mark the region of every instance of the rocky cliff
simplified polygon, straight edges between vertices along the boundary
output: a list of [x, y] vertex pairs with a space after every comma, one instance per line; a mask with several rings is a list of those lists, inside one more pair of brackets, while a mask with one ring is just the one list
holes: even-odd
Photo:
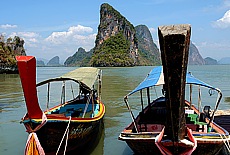
[[44, 61], [40, 60], [36, 60], [36, 66], [39, 67], [44, 67], [45, 65]]
[[217, 65], [218, 64], [217, 60], [214, 59], [209, 57], [207, 57], [203, 60], [205, 61], [205, 65]]
[[189, 57], [188, 64], [191, 65], [205, 65], [205, 61], [200, 54], [197, 48], [194, 44], [190, 42], [189, 51]]
[[[161, 61], [160, 54], [159, 50], [156, 45], [153, 41], [151, 34], [147, 26], [143, 25], [139, 25], [135, 27], [123, 16], [109, 4], [106, 3], [101, 5], [100, 12], [100, 23], [98, 27], [98, 31], [95, 42], [95, 47], [91, 51], [87, 57], [83, 56], [86, 52], [81, 49], [72, 56], [67, 59], [65, 63], [65, 66], [101, 66], [105, 67], [110, 66], [124, 66], [147, 65], [161, 65]], [[198, 50], [195, 45], [191, 43], [190, 45], [189, 60], [189, 65], [204, 65], [205, 63], [204, 59], [200, 55]]]
[[26, 55], [26, 54], [25, 50], [23, 46], [24, 46], [24, 40], [17, 36], [16, 36], [12, 39], [13, 38], [8, 38], [6, 42], [5, 41], [4, 36], [0, 35], [0, 74], [3, 73], [18, 73], [17, 63], [16, 62], [15, 56], [22, 55]]
[[135, 29], [133, 25], [123, 16], [116, 10], [113, 7], [106, 3], [105, 3], [101, 5], [100, 12], [100, 23], [98, 27], [98, 33], [96, 37], [94, 52], [91, 60], [90, 63], [93, 66], [132, 66], [136, 64], [137, 60], [138, 51], [138, 47]]
[[60, 64], [60, 60], [58, 56], [53, 57], [52, 60], [51, 58], [47, 64], [47, 66], [62, 66]]
[[138, 40], [138, 63], [136, 64], [144, 66], [145, 65], [160, 65], [161, 63], [161, 59], [159, 50], [155, 43], [153, 41], [152, 36], [147, 26], [143, 25], [139, 25], [135, 27], [136, 32], [136, 36]]
[[72, 56], [68, 57], [64, 63], [65, 66], [89, 66], [89, 62], [92, 56], [93, 52], [93, 50], [91, 50], [88, 52], [84, 51], [86, 50], [80, 47], [79, 49], [78, 47], [78, 51]]

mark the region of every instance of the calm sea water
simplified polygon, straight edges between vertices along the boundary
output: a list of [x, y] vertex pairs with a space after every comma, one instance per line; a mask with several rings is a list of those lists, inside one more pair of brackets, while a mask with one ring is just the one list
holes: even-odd
[[[149, 66], [147, 67], [114, 68], [102, 68], [103, 74], [102, 100], [106, 106], [105, 125], [104, 133], [97, 147], [93, 150], [92, 155], [132, 155], [133, 153], [126, 144], [127, 143], [118, 140], [118, 136], [125, 126], [126, 126], [131, 122], [131, 118], [123, 101], [123, 97], [134, 88], [145, 78], [147, 74], [153, 67]], [[0, 75], [0, 155], [20, 155], [24, 154], [24, 149], [27, 138], [27, 134], [23, 125], [24, 124], [20, 124], [20, 120], [26, 112], [25, 104], [19, 77], [18, 75], [4, 75]], [[223, 98], [219, 109], [230, 109], [230, 74], [229, 65], [217, 65], [215, 66], [189, 66], [188, 70], [192, 72], [194, 76], [205, 82], [221, 89], [223, 93]], [[39, 67], [37, 70], [37, 80], [38, 82], [48, 78], [59, 76], [75, 68], [69, 67]], [[138, 93], [131, 97], [129, 101], [135, 114], [139, 111], [140, 107], [139, 102]], [[202, 104], [207, 104], [210, 100], [205, 98], [209, 96], [207, 91], [202, 91], [202, 95], [204, 95]]]

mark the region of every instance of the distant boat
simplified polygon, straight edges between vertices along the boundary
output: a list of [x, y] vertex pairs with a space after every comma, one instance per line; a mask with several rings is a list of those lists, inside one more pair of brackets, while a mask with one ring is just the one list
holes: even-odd
[[[157, 154], [170, 155], [174, 154], [179, 155], [188, 155], [192, 154], [203, 155], [217, 155], [226, 143], [228, 149], [229, 145], [228, 141], [230, 140], [229, 133], [223, 128], [214, 122], [214, 115], [220, 103], [222, 96], [220, 89], [219, 89], [207, 84], [196, 78], [189, 73], [187, 73], [188, 53], [188, 49], [190, 38], [191, 29], [190, 25], [172, 25], [168, 26], [162, 26], [158, 28], [159, 39], [160, 43], [162, 63], [163, 67], [155, 67], [140, 84], [132, 91], [123, 98], [133, 121], [119, 134], [119, 140], [125, 141], [132, 150], [137, 154]], [[213, 110], [210, 108], [212, 104], [206, 104], [202, 109], [201, 98], [201, 91], [200, 87], [208, 88], [211, 96], [213, 92], [217, 92], [217, 98], [215, 106]], [[141, 110], [137, 116], [135, 117], [128, 102], [129, 97], [136, 92], [140, 92], [140, 100]], [[158, 86], [162, 88], [162, 95], [151, 101], [151, 97], [154, 93], [150, 91], [150, 88], [154, 88]], [[197, 96], [196, 97], [193, 94], [192, 84], [198, 86]], [[185, 89], [186, 84], [190, 86], [189, 92], [187, 92], [189, 100], [186, 100]], [[193, 105], [195, 97], [198, 101], [198, 106]], [[143, 97], [143, 91], [146, 90], [146, 97]], [[144, 107], [144, 101], [148, 104]]]
[[[27, 114], [22, 118], [22, 122], [25, 126], [29, 135], [25, 150], [25, 154], [29, 154], [32, 152], [38, 152], [38, 154], [63, 154], [67, 152], [76, 151], [77, 154], [81, 152], [88, 151], [92, 145], [97, 144], [104, 126], [103, 123], [103, 119], [105, 112], [105, 107], [101, 100], [101, 89], [102, 71], [99, 69], [91, 67], [79, 68], [56, 78], [49, 79], [36, 84], [36, 61], [34, 57], [30, 56], [17, 56], [17, 60], [21, 81], [27, 108]], [[47, 103], [42, 104], [46, 104], [47, 110], [42, 111], [38, 102], [36, 87], [42, 87], [43, 85], [47, 85]], [[60, 103], [50, 108], [51, 102], [50, 97], [53, 95], [52, 90], [54, 93], [61, 92]], [[55, 84], [56, 82], [62, 87], [58, 89]], [[66, 96], [72, 96], [71, 99], [66, 100]], [[66, 87], [70, 85], [70, 89]], [[54, 91], [50, 88], [55, 88]], [[78, 90], [75, 93], [74, 90]], [[55, 85], [55, 87], [51, 86]]]

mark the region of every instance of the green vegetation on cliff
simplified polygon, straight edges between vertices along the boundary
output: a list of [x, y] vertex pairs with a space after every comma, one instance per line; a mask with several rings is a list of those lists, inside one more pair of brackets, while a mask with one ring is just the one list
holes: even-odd
[[135, 36], [135, 29], [133, 25], [123, 16], [116, 10], [113, 7], [106, 3], [105, 3], [101, 5], [100, 12], [100, 23], [98, 27], [98, 31], [95, 42], [94, 52], [90, 62], [91, 67], [92, 66], [105, 66], [103, 67], [111, 66], [115, 66], [119, 67], [124, 66], [133, 66], [136, 64], [137, 52], [137, 39]]
[[3, 65], [3, 64], [6, 65], [16, 65], [16, 64], [15, 56], [11, 48], [10, 47], [5, 45], [5, 43], [1, 42], [0, 43], [0, 64]]
[[16, 36], [12, 39], [13, 38], [8, 38], [6, 42], [4, 40], [4, 36], [1, 35], [0, 38], [0, 73], [13, 73], [17, 72], [17, 66], [15, 56], [18, 55], [26, 55], [25, 52], [25, 50], [23, 46], [24, 42], [24, 40], [17, 36]]
[[122, 33], [118, 33], [118, 34], [109, 38], [102, 43], [99, 48], [95, 49], [94, 54], [91, 59], [90, 64], [92, 66], [102, 67], [109, 66], [133, 66], [134, 62], [134, 60], [130, 57], [129, 50], [130, 46], [129, 42], [125, 38]]
[[72, 56], [68, 57], [66, 61], [64, 63], [65, 66], [90, 66], [89, 63], [92, 56], [93, 50], [93, 49], [88, 52], [84, 51], [86, 50], [84, 49], [82, 47], [78, 48], [78, 51]]

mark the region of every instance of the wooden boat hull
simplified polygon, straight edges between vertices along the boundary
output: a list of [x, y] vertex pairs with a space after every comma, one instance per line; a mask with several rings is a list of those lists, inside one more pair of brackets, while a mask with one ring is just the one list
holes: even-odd
[[[162, 154], [159, 150], [157, 146], [155, 144], [155, 139], [149, 139], [151, 140], [143, 139], [137, 140], [129, 139], [131, 140], [126, 140], [127, 145], [133, 150], [135, 154], [147, 155], [151, 154], [158, 155], [158, 154], [160, 155]], [[205, 143], [199, 142], [198, 141], [196, 150], [191, 154], [194, 155], [205, 155], [203, 154], [211, 155], [215, 155], [219, 153], [221, 149], [224, 145], [224, 143], [223, 142], [213, 143]]]
[[[166, 100], [161, 97], [154, 101], [151, 105], [146, 107], [143, 112], [138, 115], [135, 119], [135, 121], [137, 124], [137, 128], [138, 132], [135, 131], [134, 124], [133, 122], [124, 129], [119, 136], [119, 140], [125, 141], [130, 148], [137, 154], [162, 154], [157, 146], [155, 142], [157, 137], [165, 126], [165, 116], [166, 114], [165, 107], [156, 107], [159, 105], [165, 105], [162, 103]], [[217, 132], [212, 131], [208, 132], [202, 131], [198, 131], [197, 125], [191, 124], [186, 124], [187, 127], [192, 130], [192, 134], [197, 143], [197, 147], [192, 154], [195, 155], [199, 155], [203, 154], [214, 155], [218, 154], [224, 146], [224, 141], [230, 141], [230, 138], [227, 131], [214, 122], [211, 122], [210, 126]], [[190, 107], [196, 114], [199, 111], [193, 106]], [[187, 101], [185, 101], [185, 105], [189, 106], [191, 104]], [[210, 122], [208, 118], [206, 118], [206, 122]], [[222, 137], [219, 135], [222, 134]], [[155, 111], [150, 111], [153, 110]]]
[[[81, 152], [88, 151], [88, 146], [93, 147], [95, 142], [99, 141], [103, 127], [103, 118], [105, 113], [105, 109], [104, 105], [101, 101], [101, 82], [102, 70], [92, 67], [78, 68], [57, 78], [53, 78], [42, 81], [36, 84], [36, 59], [32, 56], [18, 56], [17, 61], [27, 109], [27, 114], [22, 118], [22, 122], [25, 126], [29, 135], [25, 150], [25, 154], [65, 154], [66, 152], [77, 151], [77, 155]], [[51, 99], [50, 88], [51, 83], [61, 84], [52, 92], [57, 92], [57, 88], [61, 90], [61, 102], [56, 106], [49, 108]], [[48, 85], [47, 86], [47, 94], [46, 111], [41, 110], [38, 100], [37, 87]], [[65, 88], [68, 86], [69, 84], [69, 88]]]
[[[103, 118], [100, 119], [96, 121], [88, 122], [81, 123], [83, 122], [70, 122], [69, 129], [67, 149], [66, 149], [68, 153], [73, 153], [74, 151], [81, 152], [85, 152], [93, 149], [99, 140], [104, 127], [103, 120]], [[50, 122], [48, 121], [41, 129], [36, 132], [36, 133], [41, 144], [46, 154], [55, 154], [62, 140], [64, 134], [68, 125], [68, 121], [54, 121]], [[59, 154], [63, 154], [65, 146], [66, 140], [64, 137]], [[32, 124], [33, 126], [37, 126], [37, 124], [33, 123]]]

